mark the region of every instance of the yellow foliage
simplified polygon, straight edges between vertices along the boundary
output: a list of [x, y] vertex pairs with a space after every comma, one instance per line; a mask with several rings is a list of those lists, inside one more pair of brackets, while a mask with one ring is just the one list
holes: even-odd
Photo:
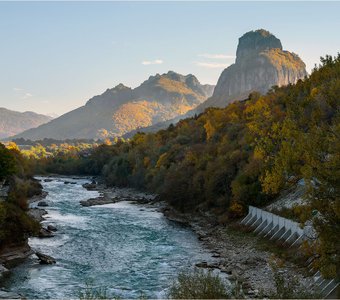
[[163, 153], [162, 156], [161, 154], [156, 164], [156, 167], [159, 168], [164, 164], [167, 158], [167, 153]]
[[144, 168], [145, 166], [146, 168], [150, 166], [151, 161], [149, 157], [144, 157], [143, 164], [144, 164]]
[[244, 210], [243, 206], [239, 203], [235, 201], [233, 201], [230, 205], [229, 209], [229, 213], [234, 217], [240, 217], [244, 215]]
[[210, 140], [212, 136], [213, 136], [216, 131], [210, 120], [207, 120], [207, 121], [204, 126], [206, 132], [207, 140]]

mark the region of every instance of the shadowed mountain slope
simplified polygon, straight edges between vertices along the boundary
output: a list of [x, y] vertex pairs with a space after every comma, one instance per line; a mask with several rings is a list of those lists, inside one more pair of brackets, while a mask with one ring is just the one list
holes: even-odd
[[7, 108], [0, 108], [0, 138], [5, 138], [19, 133], [31, 128], [35, 128], [44, 123], [46, 123], [52, 119], [52, 117], [28, 111], [23, 113], [6, 109]]

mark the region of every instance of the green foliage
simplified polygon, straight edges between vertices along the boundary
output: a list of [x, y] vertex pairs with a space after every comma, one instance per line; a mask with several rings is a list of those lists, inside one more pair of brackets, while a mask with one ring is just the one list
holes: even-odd
[[9, 150], [2, 144], [0, 142], [0, 180], [2, 180], [6, 178], [6, 177], [15, 173], [16, 169], [15, 157], [14, 157], [13, 153]]
[[40, 184], [35, 180], [30, 177], [31, 171], [29, 167], [29, 162], [21, 155], [17, 146], [15, 143], [9, 143], [6, 148], [4, 145], [0, 144], [0, 180], [4, 180], [9, 186], [9, 191], [7, 199], [0, 199], [0, 250], [10, 244], [19, 244], [27, 240], [27, 237], [38, 232], [41, 226], [29, 216], [25, 212], [28, 207], [27, 198], [40, 194], [42, 189]]
[[231, 298], [231, 296], [225, 281], [218, 276], [209, 271], [208, 272], [201, 270], [196, 269], [194, 272], [188, 273], [180, 273], [177, 279], [170, 288], [169, 293], [169, 298], [174, 299], [226, 299]]
[[22, 243], [31, 235], [37, 234], [40, 228], [40, 225], [26, 214], [21, 208], [16, 205], [12, 203], [0, 202], [0, 250], [7, 245], [14, 243]]

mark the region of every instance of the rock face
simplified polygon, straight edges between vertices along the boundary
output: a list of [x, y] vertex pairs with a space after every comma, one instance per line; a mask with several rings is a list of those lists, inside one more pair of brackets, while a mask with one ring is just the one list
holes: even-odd
[[296, 54], [283, 50], [281, 41], [268, 31], [261, 29], [260, 30], [252, 31], [245, 34], [239, 39], [236, 55], [236, 62], [224, 70], [220, 76], [212, 97], [198, 107], [199, 113], [209, 106], [220, 107], [224, 107], [231, 102], [247, 98], [250, 92], [256, 91], [261, 93], [265, 93], [273, 86], [282, 86], [295, 83], [300, 79], [303, 79], [307, 74], [304, 63]]
[[67, 113], [56, 119], [48, 123], [15, 136], [16, 139], [21, 137], [33, 140], [45, 138], [65, 139], [68, 138], [102, 138], [122, 135], [137, 128], [149, 126], [175, 117], [181, 115], [194, 108], [211, 96], [213, 91], [214, 86], [200, 84], [196, 77], [190, 74], [186, 76], [170, 71], [168, 73], [160, 75], [151, 76], [134, 90], [121, 84], [111, 89], [107, 89], [103, 94], [91, 98], [84, 106]]
[[23, 261], [33, 253], [33, 252], [27, 243], [23, 243], [22, 245], [17, 245], [3, 249], [1, 250], [0, 255], [0, 264], [4, 265], [6, 268], [10, 268], [17, 265]]

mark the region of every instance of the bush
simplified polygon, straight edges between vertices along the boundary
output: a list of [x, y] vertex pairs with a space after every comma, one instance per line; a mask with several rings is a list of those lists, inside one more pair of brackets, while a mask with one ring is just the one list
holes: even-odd
[[206, 272], [206, 271], [196, 269], [194, 272], [188, 273], [179, 273], [177, 280], [173, 284], [170, 289], [168, 296], [173, 299], [223, 299], [230, 298], [230, 294], [227, 287], [226, 282], [217, 275], [215, 275], [210, 271]]
[[269, 295], [269, 299], [320, 299], [323, 297], [315, 291], [311, 290], [307, 290], [306, 287], [302, 286], [299, 283], [298, 279], [294, 277], [288, 277], [284, 274], [280, 272], [277, 261], [275, 262], [270, 262], [271, 268], [272, 268], [276, 291]]
[[40, 228], [40, 224], [29, 216], [20, 208], [16, 205], [12, 203], [5, 202], [1, 202], [0, 205], [0, 249], [4, 247], [13, 243], [21, 243], [25, 242], [28, 236], [37, 234]]

